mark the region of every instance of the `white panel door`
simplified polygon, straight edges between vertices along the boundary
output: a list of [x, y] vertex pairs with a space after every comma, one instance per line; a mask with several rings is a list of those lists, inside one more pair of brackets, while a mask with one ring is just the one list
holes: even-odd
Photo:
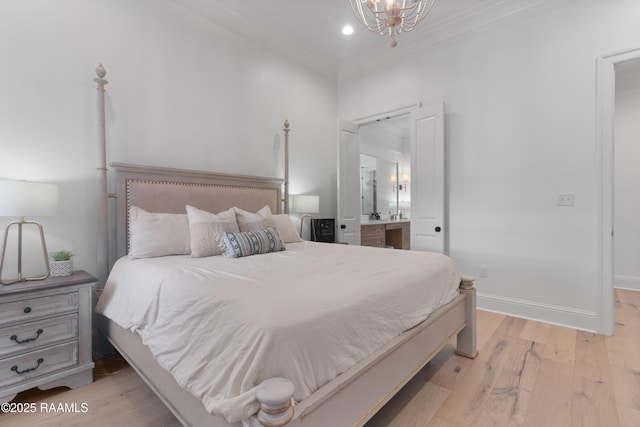
[[359, 139], [357, 133], [358, 128], [355, 124], [340, 120], [339, 127], [338, 156], [338, 167], [337, 188], [338, 198], [337, 209], [338, 213], [337, 228], [337, 241], [360, 246], [360, 220], [361, 206], [360, 183], [360, 154]]
[[442, 102], [413, 110], [411, 116], [411, 201], [411, 249], [445, 253], [445, 174], [444, 125], [444, 107]]

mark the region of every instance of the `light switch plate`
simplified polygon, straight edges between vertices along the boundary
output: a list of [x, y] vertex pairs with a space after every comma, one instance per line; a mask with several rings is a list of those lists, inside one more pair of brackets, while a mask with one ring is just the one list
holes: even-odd
[[558, 206], [574, 206], [574, 193], [559, 193], [558, 196]]

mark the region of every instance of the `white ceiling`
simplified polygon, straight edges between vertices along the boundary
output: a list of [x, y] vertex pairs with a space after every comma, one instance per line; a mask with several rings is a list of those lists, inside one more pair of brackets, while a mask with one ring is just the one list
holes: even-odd
[[[264, 24], [273, 31], [277, 29], [284, 36], [298, 41], [332, 62], [338, 62], [365, 50], [380, 48], [389, 48], [389, 39], [369, 31], [357, 21], [348, 0], [271, 0], [267, 1], [253, 0], [210, 0], [220, 3], [226, 8], [242, 15], [251, 21]], [[481, 2], [477, 0], [442, 0], [436, 2], [432, 11], [420, 25], [427, 25], [447, 18], [477, 3], [495, 3], [496, 0]], [[356, 31], [349, 37], [342, 35], [341, 30], [345, 24], [351, 24]], [[400, 44], [412, 34], [401, 34], [397, 39]]]
[[[308, 55], [334, 69], [347, 60], [373, 51], [400, 49], [404, 46], [435, 39], [434, 33], [446, 30], [450, 33], [459, 33], [514, 14], [551, 0], [438, 0], [430, 13], [412, 32], [397, 35], [398, 47], [391, 49], [389, 37], [370, 32], [357, 21], [348, 0], [175, 0], [199, 13], [220, 21], [244, 34], [251, 33], [253, 38], [261, 42], [291, 50], [297, 56]], [[346, 24], [351, 24], [356, 31], [350, 36], [342, 36], [341, 29]]]

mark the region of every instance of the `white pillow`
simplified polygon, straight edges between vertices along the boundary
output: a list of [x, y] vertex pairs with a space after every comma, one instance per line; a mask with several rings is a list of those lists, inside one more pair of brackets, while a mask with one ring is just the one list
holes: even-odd
[[239, 227], [241, 232], [257, 230], [263, 229], [267, 227], [275, 227], [284, 243], [290, 243], [303, 241], [298, 234], [289, 216], [285, 214], [273, 215], [270, 208], [267, 204], [257, 212], [253, 213], [247, 211], [236, 207], [234, 208]]
[[190, 253], [189, 223], [186, 214], [152, 213], [140, 208], [132, 206], [129, 210], [129, 255], [133, 258], [146, 258], [173, 255], [182, 255]]
[[191, 257], [196, 258], [218, 255], [222, 253], [220, 246], [220, 239], [224, 232], [236, 232], [240, 231], [237, 223], [234, 209], [232, 208], [217, 214], [213, 214], [188, 205], [186, 206], [190, 236]]
[[302, 242], [303, 241], [298, 234], [296, 228], [288, 215], [284, 214], [280, 214], [276, 215], [273, 215], [267, 219], [270, 227], [275, 227], [280, 235], [281, 239], [286, 243]]
[[235, 207], [234, 208], [239, 228], [241, 232], [263, 229], [269, 226], [266, 219], [272, 216], [272, 212], [269, 206], [267, 204], [256, 213], [252, 213], [242, 209]]

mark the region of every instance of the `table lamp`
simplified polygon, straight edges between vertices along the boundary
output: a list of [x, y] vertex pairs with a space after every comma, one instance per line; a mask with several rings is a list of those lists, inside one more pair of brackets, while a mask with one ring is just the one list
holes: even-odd
[[[0, 216], [8, 216], [19, 217], [18, 221], [9, 222], [5, 228], [2, 246], [2, 256], [0, 260], [0, 284], [5, 285], [21, 282], [46, 279], [50, 273], [47, 250], [42, 225], [35, 221], [27, 221], [24, 217], [41, 216], [51, 216], [56, 214], [58, 206], [58, 186], [54, 184], [9, 180], [0, 180]], [[40, 276], [22, 277], [22, 234], [24, 225], [34, 225], [39, 228], [42, 250], [46, 268], [46, 274]], [[9, 229], [15, 225], [18, 229], [18, 261], [17, 266], [18, 278], [6, 281], [1, 278], [4, 265]]]
[[[300, 227], [300, 237], [302, 237], [302, 233], [303, 223], [305, 217], [313, 218], [312, 213], [319, 213], [319, 196], [315, 195], [296, 195], [291, 197], [291, 212], [302, 213]], [[313, 221], [311, 221], [313, 237], [315, 238], [315, 230], [313, 226]]]

